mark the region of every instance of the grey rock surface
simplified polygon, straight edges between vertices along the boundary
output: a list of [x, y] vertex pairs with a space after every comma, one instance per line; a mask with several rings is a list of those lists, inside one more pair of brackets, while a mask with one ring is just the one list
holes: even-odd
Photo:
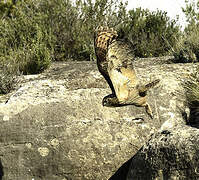
[[54, 63], [48, 70], [41, 74], [37, 75], [29, 75], [21, 77], [21, 81], [18, 88], [8, 95], [0, 97], [0, 119], [1, 123], [0, 140], [0, 174], [3, 174], [3, 180], [44, 180], [79, 180], [86, 179], [93, 180], [105, 180], [112, 176], [122, 164], [131, 158], [155, 132], [173, 129], [177, 124], [182, 126], [186, 124], [185, 120], [182, 116], [182, 111], [186, 109], [185, 97], [181, 82], [196, 70], [197, 64], [160, 64], [151, 62], [152, 65], [145, 64], [144, 60], [138, 60], [135, 63], [137, 73], [142, 83], [159, 78], [161, 82], [156, 88], [149, 91], [149, 102], [152, 107], [155, 116], [153, 120], [148, 117], [143, 108], [133, 106], [129, 106], [113, 108], [103, 107], [101, 103], [103, 97], [111, 92], [105, 81], [98, 71], [95, 62], [64, 62]]
[[183, 125], [179, 125], [170, 130], [161, 131], [151, 136], [149, 141], [137, 152], [131, 160], [131, 164], [129, 169], [130, 169], [126, 180], [151, 179], [156, 179], [160, 180], [167, 179], [171, 180], [175, 179], [182, 180], [199, 180], [199, 131], [198, 129]]

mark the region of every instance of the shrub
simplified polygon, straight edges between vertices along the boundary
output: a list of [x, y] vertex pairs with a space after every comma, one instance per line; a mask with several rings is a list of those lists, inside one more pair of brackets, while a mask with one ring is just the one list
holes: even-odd
[[14, 5], [11, 0], [9, 1], [5, 1], [7, 2], [0, 1], [0, 17], [10, 16], [10, 14], [13, 8], [14, 8], [13, 5]]
[[133, 42], [135, 49], [135, 55], [139, 57], [145, 57], [165, 55], [175, 45], [176, 41], [174, 37], [178, 37], [178, 28], [175, 21], [168, 18], [165, 12], [159, 11], [155, 12], [139, 9], [127, 11], [127, 4], [120, 0], [78, 0], [76, 1], [68, 0], [7, 0], [5, 4], [4, 0], [0, 2], [0, 64], [10, 64], [7, 72], [15, 71], [19, 71], [25, 74], [32, 74], [41, 72], [49, 66], [52, 61], [72, 59], [79, 60], [91, 60], [95, 59], [93, 44], [93, 34], [95, 29], [100, 25], [112, 27], [121, 32]]
[[18, 81], [18, 74], [19, 76], [18, 72], [7, 71], [9, 70], [7, 69], [8, 67], [4, 65], [3, 67], [1, 64], [0, 69], [1, 67], [0, 76], [0, 95], [2, 94], [6, 94], [8, 93], [17, 87]]
[[15, 67], [25, 74], [36, 73], [40, 72], [44, 69], [48, 67], [52, 58], [51, 55], [51, 49], [52, 51], [51, 43], [52, 35], [49, 29], [42, 25], [45, 19], [45, 16], [39, 12], [37, 12], [36, 4], [32, 3], [32, 1], [28, 1], [30, 6], [24, 3], [19, 3], [13, 11], [10, 17], [6, 17], [0, 20], [0, 62], [13, 64], [12, 68]]
[[199, 3], [194, 2], [190, 1], [184, 1], [186, 2], [186, 6], [187, 7], [183, 8], [183, 12], [185, 13], [188, 25], [187, 23], [187, 27], [186, 25], [183, 35], [177, 46], [174, 50], [173, 54], [175, 58], [175, 62], [198, 62], [199, 60]]
[[184, 85], [186, 92], [187, 100], [190, 107], [192, 107], [196, 105], [196, 103], [199, 107], [199, 67], [198, 65], [198, 69], [195, 73], [191, 74], [191, 75], [187, 81], [185, 81]]
[[190, 46], [191, 44], [192, 43], [184, 39], [181, 39], [176, 47], [173, 51], [174, 60], [172, 60], [176, 63], [190, 63], [197, 62], [197, 58], [195, 53], [194, 52], [192, 46]]
[[180, 35], [179, 31], [179, 27], [176, 25], [176, 21], [172, 20], [168, 17], [166, 12], [159, 11], [153, 12], [139, 8], [132, 10], [129, 11], [127, 22], [124, 22], [120, 28], [121, 29], [123, 29], [125, 36], [127, 36], [134, 45], [135, 49], [135, 55], [139, 57], [144, 57], [159, 56], [168, 55], [170, 50], [176, 45], [177, 39]]
[[98, 0], [94, 1], [90, 0], [78, 0], [74, 2], [70, 0], [27, 0], [23, 1], [17, 0], [19, 1], [11, 1], [17, 3], [4, 6], [4, 12], [1, 16], [0, 25], [0, 61], [8, 61], [14, 64], [25, 74], [41, 72], [43, 69], [47, 68], [52, 60], [65, 60], [70, 58], [81, 60], [94, 60], [93, 37], [93, 33], [97, 26], [102, 25], [106, 25], [122, 32], [132, 41], [135, 47], [135, 55], [139, 57], [143, 57], [158, 56], [167, 54], [171, 47], [175, 46], [176, 40], [173, 36], [178, 36], [178, 28], [176, 25], [174, 20], [171, 21], [164, 12], [159, 11], [155, 12], [151, 12], [148, 10], [136, 9], [128, 12], [126, 8], [127, 4], [122, 2], [122, 0]]
[[199, 24], [192, 24], [190, 28], [190, 26], [188, 26], [179, 42], [178, 42], [176, 47], [173, 53], [173, 54], [175, 58], [175, 62], [187, 63], [194, 62], [198, 62], [199, 60]]
[[97, 0], [93, 2], [92, 0], [88, 0], [84, 1], [80, 0], [78, 1], [77, 1], [74, 7], [74, 12], [75, 12], [79, 15], [76, 15], [76, 21], [73, 21], [73, 24], [69, 27], [71, 27], [71, 31], [69, 37], [72, 38], [70, 43], [69, 46], [73, 45], [73, 50], [71, 53], [72, 57], [73, 57], [85, 60], [93, 60], [94, 54], [93, 43], [93, 39], [94, 31], [99, 25], [113, 27], [123, 22], [126, 16], [126, 8], [127, 4], [122, 2], [121, 0]]
[[[24, 63], [27, 62], [27, 65], [22, 65], [22, 68], [32, 64], [42, 64], [43, 61], [45, 65], [50, 61], [48, 55], [51, 54], [51, 60], [64, 60], [70, 58], [81, 60], [82, 59], [87, 60], [92, 59], [94, 54], [93, 47], [93, 33], [96, 27], [100, 25], [107, 25], [114, 26], [122, 21], [125, 16], [126, 4], [119, 0], [97, 0], [94, 2], [90, 0], [83, 1], [79, 0], [74, 3], [70, 0], [28, 0], [24, 1], [19, 1], [14, 5], [7, 5], [9, 9], [9, 15], [5, 16], [5, 13], [0, 24], [0, 30], [2, 30], [0, 37], [0, 42], [2, 49], [1, 55], [7, 56], [8, 59], [13, 59], [10, 52], [19, 52], [19, 57], [23, 56], [27, 57]], [[41, 56], [39, 63], [30, 63], [30, 61], [35, 60], [35, 58], [23, 53], [33, 54], [28, 51], [28, 49], [35, 48], [37, 53], [39, 48], [39, 47], [44, 47], [45, 51], [40, 51], [39, 53]], [[41, 68], [39, 67], [35, 69], [35, 74], [46, 67], [45, 66]], [[27, 73], [33, 73], [28, 70], [22, 70]], [[8, 9], [4, 7], [4, 13]], [[28, 69], [34, 69], [33, 67]], [[20, 60], [16, 62], [22, 61]]]
[[199, 65], [198, 68], [196, 72], [190, 75], [189, 79], [188, 79], [183, 83], [185, 90], [186, 95], [187, 103], [188, 106], [190, 111], [189, 116], [187, 120], [187, 124], [197, 128], [199, 127]]

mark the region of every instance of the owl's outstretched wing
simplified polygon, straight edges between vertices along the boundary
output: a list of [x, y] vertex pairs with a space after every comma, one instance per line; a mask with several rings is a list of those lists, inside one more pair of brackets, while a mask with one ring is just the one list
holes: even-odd
[[[134, 103], [137, 93], [138, 95], [138, 91], [137, 87], [138, 81], [134, 70], [132, 64], [129, 63], [129, 64], [118, 66], [112, 66], [112, 68], [110, 64], [109, 68], [109, 75], [112, 82], [113, 86], [115, 90], [116, 95], [120, 104], [132, 104], [133, 101]], [[111, 64], [112, 64], [111, 61], [113, 61], [109, 59]], [[115, 57], [114, 57], [112, 58], [117, 58]]]
[[99, 60], [99, 64], [102, 62], [107, 61], [106, 59], [107, 49], [108, 51], [108, 46], [111, 42], [114, 39], [118, 37], [117, 32], [112, 29], [111, 29], [104, 27], [101, 27], [97, 28], [94, 34], [94, 43], [95, 51], [97, 58], [98, 62]]
[[94, 44], [95, 52], [97, 59], [97, 64], [99, 72], [101, 73], [109, 85], [112, 91], [112, 94], [115, 94], [115, 91], [109, 76], [108, 71], [108, 62], [106, 58], [107, 54], [108, 47], [112, 40], [116, 38], [117, 36], [117, 32], [112, 29], [100, 27], [95, 31], [94, 36]]
[[147, 102], [147, 91], [154, 86], [159, 83], [159, 80], [156, 80], [146, 85], [142, 85], [138, 80], [135, 70], [133, 66], [134, 55], [132, 51], [131, 45], [127, 42], [122, 40], [116, 40], [109, 46], [107, 54], [108, 68], [108, 72], [111, 81], [115, 90], [115, 92], [117, 99], [111, 98], [107, 99], [107, 103], [105, 104], [110, 104], [115, 106], [122, 105], [133, 105], [138, 106], [145, 107], [146, 111], [152, 119], [153, 115], [153, 114], [149, 105]]

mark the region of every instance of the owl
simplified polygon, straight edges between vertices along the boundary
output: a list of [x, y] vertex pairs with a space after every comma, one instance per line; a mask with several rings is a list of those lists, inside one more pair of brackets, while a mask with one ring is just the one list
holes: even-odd
[[133, 65], [135, 59], [132, 44], [128, 40], [119, 38], [117, 33], [114, 29], [106, 27], [97, 28], [94, 34], [94, 45], [97, 62], [98, 69], [109, 85], [111, 89], [112, 93], [104, 97], [102, 101], [103, 106], [114, 107], [128, 105], [134, 105], [140, 107], [144, 107], [148, 115], [153, 119], [153, 114], [149, 104], [147, 102], [147, 91], [158, 84], [160, 80], [157, 79], [145, 85], [142, 84], [138, 79], [136, 75], [135, 69]]

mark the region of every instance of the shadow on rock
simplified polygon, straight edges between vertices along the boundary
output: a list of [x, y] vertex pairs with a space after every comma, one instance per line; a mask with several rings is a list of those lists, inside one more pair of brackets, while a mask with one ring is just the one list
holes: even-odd
[[127, 174], [129, 170], [131, 164], [132, 158], [130, 159], [123, 164], [115, 173], [114, 175], [109, 178], [109, 180], [125, 180], [127, 178]]
[[3, 167], [1, 160], [0, 161], [0, 180], [2, 180], [3, 176], [4, 176]]
[[188, 119], [187, 125], [192, 126], [190, 127], [198, 128], [199, 130], [199, 107], [193, 107], [195, 108], [190, 108], [190, 115]]
[[168, 130], [160, 131], [151, 135], [150, 139], [145, 144], [133, 157], [121, 166], [118, 170], [109, 180], [132, 180], [149, 179], [153, 180], [158, 179], [177, 179], [180, 177], [183, 179], [192, 179], [196, 180], [199, 179], [199, 160], [199, 130], [186, 125], [180, 125]]

